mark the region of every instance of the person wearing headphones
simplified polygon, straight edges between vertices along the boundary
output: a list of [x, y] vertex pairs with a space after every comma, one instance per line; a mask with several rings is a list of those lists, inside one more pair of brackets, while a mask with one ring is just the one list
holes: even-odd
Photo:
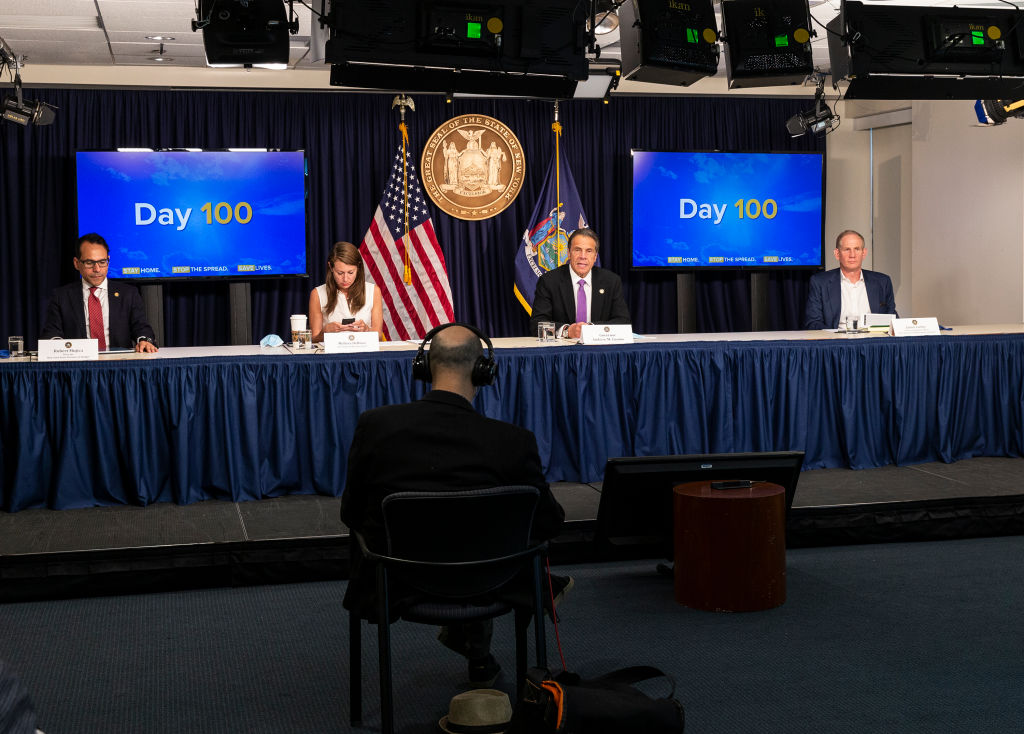
[[[551, 492], [543, 474], [535, 437], [528, 429], [482, 416], [471, 405], [479, 386], [491, 384], [496, 369], [489, 341], [473, 326], [446, 323], [427, 334], [413, 364], [414, 376], [432, 383], [432, 389], [419, 401], [367, 410], [358, 419], [348, 457], [346, 483], [341, 502], [341, 519], [348, 527], [361, 532], [371, 550], [386, 551], [381, 503], [387, 495], [398, 492], [467, 490], [510, 485], [532, 485], [541, 491], [533, 523], [533, 539], [546, 541], [558, 533], [564, 520], [564, 511]], [[470, 686], [490, 688], [501, 668], [490, 652], [491, 620], [443, 627], [439, 638], [443, 645], [467, 657]], [[374, 573], [361, 574], [361, 559], [356, 557], [357, 545], [352, 543], [351, 574], [344, 602], [345, 609], [356, 609], [365, 617], [372, 618], [375, 595]], [[551, 577], [556, 600], [572, 586], [570, 577]], [[480, 339], [487, 341], [488, 355], [484, 356]]]

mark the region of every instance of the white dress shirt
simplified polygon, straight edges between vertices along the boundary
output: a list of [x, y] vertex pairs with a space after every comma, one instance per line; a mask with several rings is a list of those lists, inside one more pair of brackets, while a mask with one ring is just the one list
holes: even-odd
[[864, 280], [863, 271], [860, 271], [858, 280], [851, 283], [844, 273], [840, 272], [841, 290], [841, 299], [840, 322], [842, 324], [847, 316], [855, 316], [859, 318], [863, 315], [871, 313], [871, 309]]

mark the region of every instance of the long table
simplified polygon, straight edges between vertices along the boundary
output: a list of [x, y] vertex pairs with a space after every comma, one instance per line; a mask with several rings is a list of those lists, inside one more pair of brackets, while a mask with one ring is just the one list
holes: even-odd
[[[627, 345], [592, 347], [566, 343], [538, 344], [534, 339], [496, 339], [497, 384], [481, 390], [476, 405], [484, 414], [534, 430], [549, 481], [599, 481], [607, 457], [743, 451], [805, 450], [805, 468], [841, 467], [862, 468], [984, 456], [1024, 456], [1024, 325], [960, 327], [940, 336], [899, 339], [881, 336], [843, 337], [824, 332], [654, 336]], [[339, 496], [344, 488], [347, 452], [358, 415], [367, 408], [416, 399], [426, 387], [411, 380], [412, 344], [392, 344], [373, 354], [337, 355], [294, 353], [285, 348], [229, 347], [161, 350], [157, 354], [94, 362], [52, 363], [0, 360], [0, 485], [5, 512], [41, 506], [57, 509], [167, 501], [188, 503], [210, 498], [244, 500], [300, 493]]]

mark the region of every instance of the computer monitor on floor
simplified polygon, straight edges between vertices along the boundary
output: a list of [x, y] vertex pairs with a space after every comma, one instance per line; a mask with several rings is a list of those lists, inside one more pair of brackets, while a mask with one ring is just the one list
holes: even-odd
[[673, 538], [673, 487], [687, 482], [740, 480], [763, 481], [781, 485], [785, 490], [785, 503], [787, 514], [792, 505], [804, 457], [803, 451], [741, 453], [609, 458], [606, 464], [597, 519], [596, 541], [606, 546], [642, 548], [646, 546], [659, 549], [668, 558], [672, 558]]

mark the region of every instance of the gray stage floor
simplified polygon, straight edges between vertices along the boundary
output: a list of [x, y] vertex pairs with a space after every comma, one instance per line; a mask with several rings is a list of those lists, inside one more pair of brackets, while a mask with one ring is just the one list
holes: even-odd
[[[276, 540], [341, 537], [348, 534], [338, 518], [340, 499], [314, 496], [294, 496], [243, 503], [211, 501], [182, 506], [164, 503], [144, 507], [116, 507], [58, 511], [28, 510], [13, 514], [0, 513], [0, 557], [78, 551]], [[902, 467], [893, 466], [859, 471], [833, 469], [802, 472], [793, 507], [837, 506], [1024, 494], [1021, 488], [1024, 471], [1024, 458], [977, 458], [950, 464], [936, 463]], [[600, 497], [600, 484], [556, 483], [552, 489], [565, 508], [569, 522], [595, 520]]]

